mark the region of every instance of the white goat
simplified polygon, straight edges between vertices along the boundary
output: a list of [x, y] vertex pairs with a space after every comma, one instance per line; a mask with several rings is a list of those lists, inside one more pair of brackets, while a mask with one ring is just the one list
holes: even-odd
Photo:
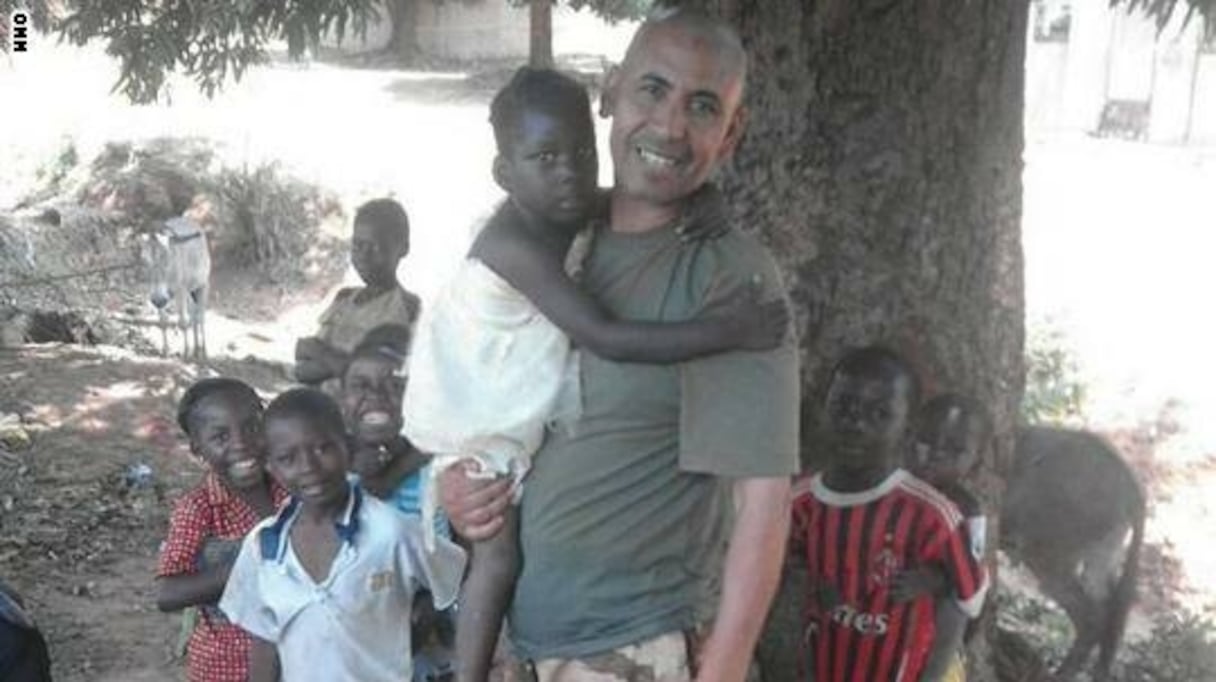
[[143, 235], [140, 246], [140, 258], [147, 271], [150, 288], [149, 299], [158, 312], [162, 338], [162, 353], [168, 356], [169, 303], [175, 303], [178, 319], [177, 325], [182, 334], [183, 358], [191, 357], [190, 337], [193, 336], [193, 357], [206, 359], [205, 320], [211, 263], [207, 238], [198, 224], [184, 216], [167, 220], [157, 232]]

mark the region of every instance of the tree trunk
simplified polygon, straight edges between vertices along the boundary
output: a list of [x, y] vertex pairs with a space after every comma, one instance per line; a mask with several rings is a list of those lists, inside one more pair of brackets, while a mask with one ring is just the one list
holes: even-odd
[[[998, 437], [973, 484], [995, 522], [1001, 490], [998, 474], [1011, 459], [1013, 429], [1022, 392], [1023, 274], [1020, 231], [1021, 209], [1023, 82], [1028, 0], [696, 0], [739, 26], [751, 57], [749, 89], [750, 122], [747, 136], [723, 183], [745, 228], [757, 230], [781, 261], [797, 305], [804, 351], [804, 466], [814, 464], [818, 406], [827, 372], [846, 347], [882, 342], [910, 359], [924, 378], [927, 392], [954, 390], [981, 399], [993, 413]], [[782, 590], [761, 650], [767, 681], [793, 680], [801, 601], [796, 590]], [[972, 647], [969, 680], [993, 681], [984, 629]], [[998, 528], [992, 528], [987, 547], [994, 552]]]
[[529, 66], [536, 68], [552, 68], [554, 61], [552, 45], [552, 0], [530, 0], [530, 37]]
[[407, 65], [415, 64], [421, 53], [417, 38], [418, 10], [417, 3], [422, 0], [385, 0], [391, 23], [391, 36], [384, 50], [397, 56], [401, 63]]

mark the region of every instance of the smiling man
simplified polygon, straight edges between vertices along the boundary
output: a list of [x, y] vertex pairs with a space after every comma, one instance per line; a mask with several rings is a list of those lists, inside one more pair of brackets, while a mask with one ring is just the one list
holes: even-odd
[[[731, 352], [670, 366], [616, 363], [583, 353], [581, 369], [583, 413], [574, 428], [549, 434], [523, 487], [520, 530], [523, 565], [509, 619], [513, 643], [539, 680], [743, 680], [779, 575], [789, 514], [789, 476], [797, 470], [799, 380], [795, 340], [791, 333], [777, 350], [761, 352]], [[583, 286], [619, 318], [658, 321], [686, 320], [745, 287], [760, 285], [763, 299], [784, 296], [775, 264], [755, 240], [735, 230], [715, 240], [685, 243], [677, 232], [691, 196], [734, 151], [747, 121], [742, 101], [747, 60], [736, 33], [718, 21], [690, 11], [667, 11], [647, 21], [638, 31], [620, 68], [609, 76], [601, 112], [612, 117], [611, 148], [615, 172], [609, 224], [597, 233], [595, 246], [584, 267]], [[508, 499], [509, 482], [472, 482], [455, 466], [443, 476], [443, 502], [458, 530], [475, 539], [494, 535]]]

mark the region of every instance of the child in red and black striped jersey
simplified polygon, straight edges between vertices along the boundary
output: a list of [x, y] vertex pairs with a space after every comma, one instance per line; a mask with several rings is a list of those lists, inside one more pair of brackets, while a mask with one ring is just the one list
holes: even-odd
[[[992, 433], [991, 419], [983, 406], [974, 400], [954, 394], [944, 394], [933, 399], [922, 409], [917, 422], [915, 442], [908, 465], [913, 472], [947, 496], [961, 510], [968, 535], [969, 549], [975, 560], [982, 561], [985, 553], [986, 517], [977, 497], [964, 485], [964, 480], [973, 472], [990, 441]], [[926, 679], [948, 682], [962, 682], [965, 678], [962, 650], [969, 619], [955, 604], [946, 575], [935, 567], [925, 566], [905, 572], [896, 578], [895, 592], [911, 597], [928, 595], [937, 599], [935, 626], [937, 635], [925, 672]]]
[[985, 588], [984, 570], [968, 549], [969, 540], [958, 509], [943, 495], [899, 466], [909, 420], [916, 406], [918, 391], [915, 376], [898, 356], [882, 348], [865, 348], [848, 353], [833, 370], [823, 415], [826, 468], [819, 474], [796, 485], [790, 551], [807, 566], [810, 584], [805, 641], [809, 675], [817, 682], [913, 682], [921, 680], [935, 639], [934, 598], [926, 593], [903, 601], [893, 591], [895, 577], [917, 567], [935, 567], [946, 575], [960, 608], [976, 613]]

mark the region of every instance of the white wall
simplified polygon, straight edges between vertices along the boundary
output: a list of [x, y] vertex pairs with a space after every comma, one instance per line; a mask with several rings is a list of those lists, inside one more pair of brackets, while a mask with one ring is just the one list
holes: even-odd
[[527, 57], [529, 42], [529, 11], [527, 7], [514, 7], [504, 0], [484, 0], [474, 4], [457, 1], [450, 1], [439, 4], [420, 2], [418, 36], [419, 44], [424, 53], [440, 58], [469, 59]]
[[1190, 114], [1190, 142], [1209, 142], [1216, 138], [1216, 55], [1197, 55], [1201, 25], [1196, 21], [1184, 29], [1179, 17], [1158, 34], [1155, 23], [1139, 14], [1128, 15], [1123, 9], [1111, 9], [1105, 2], [1074, 2], [1070, 37], [1066, 43], [1035, 42], [1033, 35], [1028, 38], [1026, 70], [1026, 130], [1031, 138], [1061, 132], [1090, 132], [1095, 130], [1104, 104], [1109, 99], [1152, 100], [1149, 140], [1166, 143], [1187, 143], [1188, 114], [1191, 109], [1192, 77], [1196, 77], [1194, 112]]
[[[529, 11], [527, 7], [514, 7], [505, 0], [483, 0], [471, 4], [456, 0], [450, 0], [437, 5], [428, 1], [420, 2], [418, 36], [420, 46], [427, 55], [449, 59], [526, 59], [529, 47]], [[553, 10], [553, 48], [556, 55], [596, 55], [615, 61], [620, 59], [636, 27], [636, 22], [608, 23], [587, 9], [576, 11], [564, 4], [558, 4]], [[382, 48], [390, 38], [391, 26], [387, 10], [382, 8], [380, 21], [369, 25], [366, 38], [362, 40], [348, 36], [340, 45], [333, 36], [323, 41], [324, 45], [352, 53]]]

